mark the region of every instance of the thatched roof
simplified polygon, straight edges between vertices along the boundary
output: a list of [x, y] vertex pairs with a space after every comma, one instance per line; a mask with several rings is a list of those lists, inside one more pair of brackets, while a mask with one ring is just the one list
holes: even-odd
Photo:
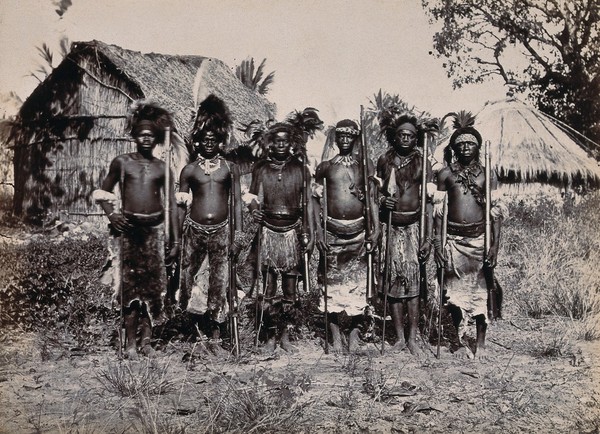
[[[171, 55], [151, 53], [146, 54], [97, 41], [73, 43], [68, 58], [76, 61], [79, 56], [88, 55], [102, 58], [103, 63], [113, 65], [116, 72], [130, 84], [132, 89], [139, 90], [138, 95], [130, 95], [131, 99], [145, 98], [154, 99], [173, 113], [177, 128], [183, 136], [187, 136], [191, 128], [196, 107], [194, 106], [192, 90], [198, 69], [203, 65], [203, 85], [207, 91], [213, 93], [221, 98], [227, 103], [236, 126], [260, 118], [266, 119], [273, 118], [275, 114], [275, 105], [256, 92], [249, 89], [238, 80], [228, 66], [218, 59], [191, 55]], [[242, 133], [234, 130], [234, 139], [238, 141], [243, 139]]]
[[[523, 182], [527, 183], [536, 182], [546, 183], [562, 186], [586, 184], [590, 186], [600, 186], [600, 167], [597, 161], [586, 153], [577, 140], [566, 128], [549, 116], [517, 99], [509, 99], [493, 102], [488, 102], [476, 116], [475, 127], [482, 135], [484, 141], [489, 139], [492, 163], [495, 167], [501, 181], [508, 183]], [[436, 160], [441, 161], [442, 151], [449, 141], [447, 137], [438, 147], [435, 152]]]

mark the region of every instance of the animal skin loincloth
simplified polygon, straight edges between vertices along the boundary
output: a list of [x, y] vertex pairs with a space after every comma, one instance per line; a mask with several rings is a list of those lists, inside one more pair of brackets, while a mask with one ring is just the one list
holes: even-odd
[[366, 305], [367, 263], [365, 244], [364, 217], [353, 220], [339, 220], [328, 217], [327, 224], [327, 242], [329, 249], [327, 256], [327, 270], [325, 275], [322, 260], [319, 267], [319, 283], [323, 284], [323, 278], [327, 277], [328, 297], [328, 312], [345, 312], [350, 316], [362, 314]]
[[220, 322], [225, 321], [228, 312], [227, 293], [229, 281], [228, 262], [228, 254], [230, 235], [230, 229], [227, 221], [214, 225], [201, 225], [187, 217], [184, 223], [183, 241], [181, 261], [180, 300], [180, 306], [192, 313], [201, 314], [209, 311], [213, 320]]

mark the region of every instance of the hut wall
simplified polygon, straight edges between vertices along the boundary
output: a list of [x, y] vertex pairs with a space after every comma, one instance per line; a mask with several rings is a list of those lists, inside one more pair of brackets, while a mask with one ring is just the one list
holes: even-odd
[[[125, 132], [125, 117], [130, 101], [126, 94], [127, 85], [121, 78], [111, 75], [98, 63], [79, 58], [80, 66], [81, 80], [68, 111], [62, 112], [61, 116], [70, 116], [73, 120], [67, 128], [62, 131], [62, 139], [55, 140], [51, 150], [44, 152], [44, 158], [50, 162], [44, 169], [44, 181], [49, 184], [42, 187], [39, 177], [28, 176], [25, 184], [22, 210], [26, 213], [30, 210], [39, 212], [42, 208], [45, 220], [56, 217], [61, 220], [101, 222], [105, 220], [100, 208], [91, 200], [91, 193], [100, 186], [107, 173], [111, 161], [118, 155], [132, 151], [135, 147]], [[33, 152], [41, 150], [38, 146]]]

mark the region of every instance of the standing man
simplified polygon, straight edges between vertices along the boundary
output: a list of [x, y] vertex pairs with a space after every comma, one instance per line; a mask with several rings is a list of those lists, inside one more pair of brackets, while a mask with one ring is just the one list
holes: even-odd
[[[284, 350], [292, 352], [296, 350], [289, 341], [289, 328], [295, 324], [298, 313], [296, 309], [298, 280], [302, 276], [303, 258], [303, 250], [311, 252], [314, 245], [314, 222], [311, 202], [304, 200], [305, 190], [305, 179], [310, 179], [310, 173], [295, 153], [296, 147], [302, 146], [303, 134], [288, 123], [275, 123], [265, 133], [265, 142], [267, 149], [267, 157], [256, 163], [252, 173], [252, 180], [249, 192], [249, 209], [255, 221], [261, 225], [261, 238], [254, 246], [260, 245], [257, 261], [266, 287], [262, 307], [264, 314], [267, 335], [266, 352], [274, 351], [278, 341]], [[302, 245], [301, 238], [304, 223], [308, 232], [308, 245]], [[276, 299], [278, 277], [281, 277], [282, 298]], [[306, 202], [310, 208], [306, 214], [302, 208]], [[304, 215], [309, 215], [308, 222], [302, 221]]]
[[[158, 143], [164, 140], [165, 132], [164, 127], [172, 125], [170, 115], [162, 108], [152, 103], [138, 102], [132, 106], [131, 134], [136, 144], [136, 152], [120, 155], [111, 162], [109, 172], [103, 182], [100, 190], [94, 191], [93, 198], [98, 202], [109, 219], [111, 229], [119, 238], [120, 274], [115, 280], [119, 285], [116, 294], [122, 310], [125, 330], [125, 356], [136, 360], [138, 345], [143, 354], [150, 356], [155, 353], [150, 343], [152, 332], [152, 321], [162, 317], [163, 297], [166, 290], [166, 272], [165, 263], [170, 264], [178, 257], [180, 240], [177, 222], [177, 211], [174, 206], [166, 217], [162, 199], [168, 193], [174, 202], [173, 185], [165, 185], [166, 163], [153, 156], [152, 152]], [[171, 244], [165, 247], [164, 218], [169, 218], [172, 231], [169, 237]], [[116, 210], [117, 197], [112, 191], [118, 183], [121, 193], [121, 210]]]
[[[360, 129], [354, 121], [346, 119], [337, 123], [335, 129], [335, 143], [340, 153], [329, 160], [321, 162], [316, 169], [315, 179], [317, 186], [314, 191], [315, 201], [315, 210], [320, 222], [326, 211], [327, 244], [323, 238], [323, 227], [318, 232], [316, 244], [321, 256], [319, 267], [319, 283], [326, 283], [328, 290], [328, 309], [334, 352], [342, 352], [342, 341], [340, 327], [350, 332], [348, 343], [350, 352], [357, 351], [359, 344], [359, 328], [368, 305], [366, 297], [367, 285], [367, 273], [374, 270], [368, 270], [366, 245], [372, 250], [380, 234], [378, 211], [376, 204], [376, 187], [372, 178], [375, 174], [375, 168], [370, 159], [366, 159], [370, 185], [368, 198], [365, 191], [364, 170], [354, 152], [356, 144], [360, 141]], [[366, 208], [370, 209], [371, 215], [367, 219]], [[323, 195], [323, 184], [326, 184], [327, 192]], [[366, 206], [365, 201], [370, 201], [370, 207]], [[371, 222], [371, 227], [367, 228], [366, 223]], [[366, 233], [370, 234], [367, 240]]]
[[[480, 359], [485, 358], [485, 340], [487, 325], [488, 301], [488, 292], [486, 282], [486, 269], [491, 271], [496, 266], [502, 221], [507, 215], [507, 207], [499, 202], [497, 192], [493, 194], [491, 208], [491, 241], [489, 251], [484, 252], [485, 232], [485, 176], [484, 169], [480, 161], [481, 135], [473, 126], [474, 120], [470, 113], [460, 112], [455, 119], [455, 131], [452, 135], [448, 146], [445, 150], [445, 159], [448, 166], [439, 171], [437, 179], [437, 189], [447, 195], [447, 238], [446, 245], [442, 246], [441, 234], [443, 222], [442, 202], [436, 198], [435, 219], [435, 257], [438, 267], [444, 266], [444, 284], [451, 315], [458, 334], [460, 347], [458, 353], [471, 359], [475, 356], [463, 339], [467, 323], [476, 322], [476, 342], [475, 355]], [[492, 193], [497, 187], [497, 178], [493, 171], [490, 182]], [[437, 195], [440, 199], [444, 194]]]
[[[179, 191], [176, 195], [177, 202], [180, 207], [180, 219], [183, 226], [183, 243], [180, 296], [179, 300], [180, 308], [204, 316], [203, 327], [209, 337], [209, 350], [216, 354], [223, 352], [220, 334], [222, 324], [226, 319], [228, 312], [234, 306], [228, 306], [227, 295], [229, 284], [228, 258], [235, 259], [240, 251], [240, 238], [242, 226], [240, 187], [240, 175], [237, 165], [226, 160], [221, 154], [221, 149], [227, 139], [232, 122], [224, 102], [214, 95], [209, 95], [200, 105], [190, 139], [193, 147], [192, 156], [195, 160], [183, 168], [180, 176]], [[230, 243], [230, 207], [233, 207], [235, 240]]]
[[[379, 200], [382, 217], [386, 222], [391, 222], [391, 226], [385, 229], [390, 238], [390, 251], [385, 253], [386, 274], [390, 281], [385, 283], [384, 291], [389, 291], [387, 295], [397, 339], [394, 349], [398, 351], [407, 347], [412, 354], [418, 356], [423, 354], [416, 341], [419, 315], [420, 267], [419, 261], [427, 261], [431, 248], [430, 234], [432, 225], [431, 211], [427, 213], [427, 230], [423, 240], [419, 241], [419, 229], [421, 194], [422, 182], [423, 153], [417, 146], [418, 141], [422, 138], [423, 132], [419, 129], [416, 117], [399, 113], [392, 108], [382, 112], [379, 118], [380, 126], [390, 147], [377, 161], [377, 174], [384, 184]], [[408, 318], [408, 337], [405, 344], [404, 320]], [[427, 162], [428, 181], [430, 180], [431, 168]]]

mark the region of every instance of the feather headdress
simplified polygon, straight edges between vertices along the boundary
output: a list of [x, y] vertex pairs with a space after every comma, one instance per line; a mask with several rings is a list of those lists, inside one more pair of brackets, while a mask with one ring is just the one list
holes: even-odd
[[229, 136], [230, 129], [232, 125], [232, 120], [228, 108], [222, 99], [211, 93], [200, 103], [196, 114], [193, 127], [190, 136], [191, 141], [196, 142], [200, 140], [199, 135], [205, 131], [212, 131], [219, 141], [226, 142]]
[[451, 117], [453, 118], [453, 127], [455, 130], [451, 136], [448, 144], [444, 150], [444, 159], [448, 164], [452, 164], [453, 152], [452, 148], [457, 144], [466, 141], [475, 141], [480, 147], [482, 143], [482, 138], [480, 133], [474, 128], [475, 120], [475, 116], [469, 111], [462, 110], [458, 112], [450, 112], [442, 118], [442, 123], [446, 118]]
[[439, 123], [438, 119], [424, 116], [417, 116], [411, 112], [406, 112], [400, 105], [394, 105], [390, 107], [382, 109], [377, 115], [380, 127], [380, 137], [384, 135], [389, 143], [393, 145], [397, 139], [402, 126], [407, 123], [411, 124], [415, 127], [418, 140], [418, 146], [423, 146], [423, 140], [425, 136], [433, 136], [439, 132]]
[[161, 106], [155, 101], [145, 99], [141, 99], [133, 102], [129, 107], [127, 115], [127, 128], [133, 136], [136, 132], [142, 126], [152, 129], [157, 137], [157, 142], [163, 142], [165, 128], [168, 127], [174, 130], [173, 118], [170, 112]]

